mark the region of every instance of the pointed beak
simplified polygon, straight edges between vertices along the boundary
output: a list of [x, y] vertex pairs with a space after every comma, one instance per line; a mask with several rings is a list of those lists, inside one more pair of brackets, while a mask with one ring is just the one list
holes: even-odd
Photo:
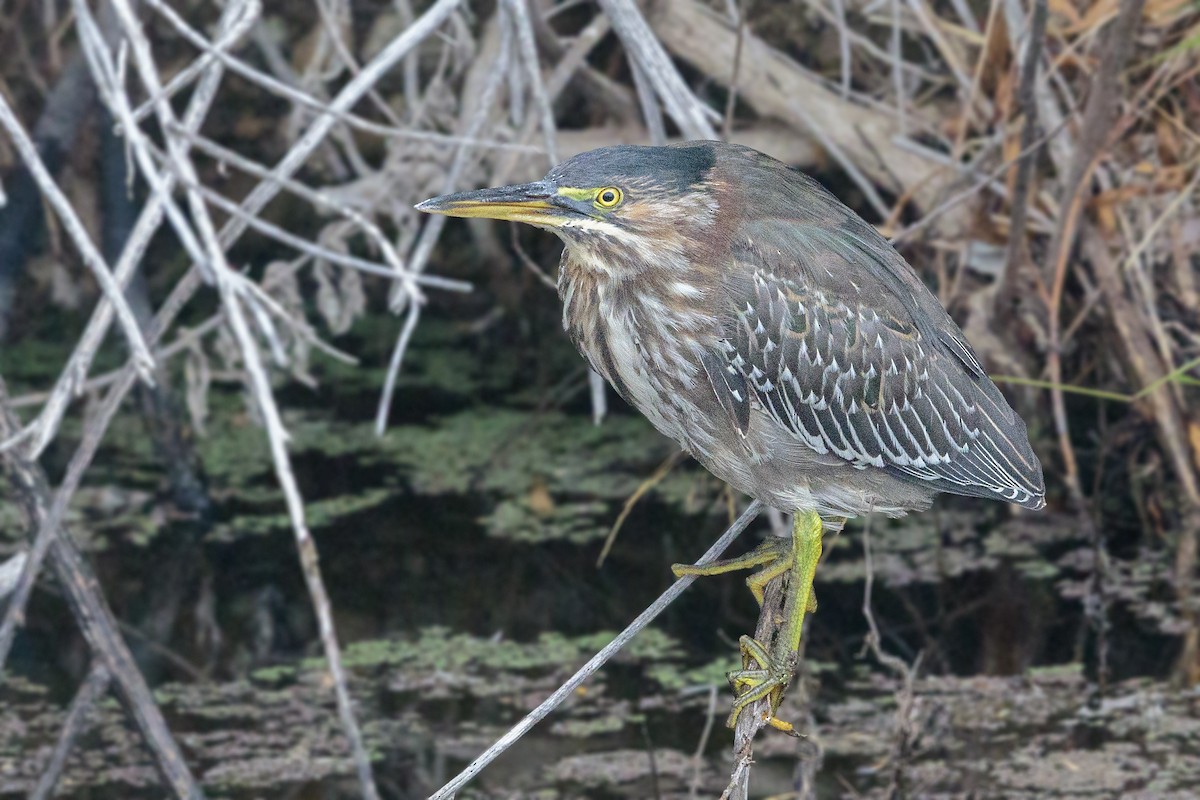
[[570, 216], [570, 210], [557, 203], [557, 187], [547, 180], [533, 183], [449, 194], [425, 200], [414, 207], [419, 211], [463, 218], [485, 218], [526, 223], [546, 227], [556, 227], [562, 225]]

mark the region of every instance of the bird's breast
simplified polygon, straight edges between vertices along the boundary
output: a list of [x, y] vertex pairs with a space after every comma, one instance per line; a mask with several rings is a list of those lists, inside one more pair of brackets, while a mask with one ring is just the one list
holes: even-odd
[[702, 374], [699, 358], [709, 332], [669, 305], [651, 286], [638, 286], [636, 279], [619, 279], [591, 264], [579, 263], [588, 255], [564, 254], [558, 285], [563, 304], [563, 326], [580, 352], [596, 371], [605, 378], [624, 399], [636, 408], [661, 432], [695, 453], [710, 447], [713, 436], [709, 417], [697, 406], [697, 395], [704, 387], [697, 383]]

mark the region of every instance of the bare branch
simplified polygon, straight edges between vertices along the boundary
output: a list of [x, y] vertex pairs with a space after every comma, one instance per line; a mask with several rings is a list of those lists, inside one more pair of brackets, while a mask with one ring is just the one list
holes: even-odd
[[123, 285], [110, 270], [105, 260], [91, 239], [73, 207], [57, 186], [38, 153], [36, 148], [4, 97], [0, 93], [0, 126], [6, 130], [18, 153], [49, 203], [54, 208], [88, 268], [92, 271], [104, 295], [100, 305], [111, 304], [132, 351], [134, 361], [143, 381], [153, 385], [154, 360], [123, 293]]
[[[67, 407], [78, 386], [82, 385], [93, 359], [111, 324], [113, 312], [111, 305], [102, 302], [97, 307], [37, 419], [9, 441], [0, 440], [0, 451], [20, 440], [30, 439], [29, 451], [32, 458], [36, 458], [56, 435]], [[114, 277], [123, 288], [132, 277], [153, 235], [161, 223], [169, 197], [169, 176], [168, 185], [148, 198], [117, 262]], [[223, 74], [219, 67], [211, 67], [202, 79], [189, 102], [182, 125], [187, 130], [196, 130], [210, 107]], [[81, 20], [81, 38], [86, 42], [95, 35], [95, 26]], [[227, 8], [220, 24], [224, 30], [235, 17], [237, 11]], [[93, 68], [93, 75], [99, 78], [101, 73]]]
[[[467, 138], [473, 137], [486, 123], [494, 109], [498, 93], [511, 57], [512, 35], [508, 26], [502, 26], [498, 53], [490, 67], [482, 92], [470, 116], [464, 118], [463, 131]], [[393, 351], [376, 415], [375, 433], [380, 437], [384, 434], [399, 371], [416, 323], [417, 313], [410, 308], [408, 319]], [[428, 218], [409, 258], [409, 268], [416, 273], [422, 272], [445, 225], [447, 219], [441, 215]], [[470, 154], [469, 148], [464, 145], [459, 147], [443, 184], [442, 193], [448, 193], [455, 191]], [[393, 295], [392, 301], [394, 310], [402, 309], [398, 296]]]
[[525, 0], [505, 0], [504, 5], [515, 28], [517, 44], [520, 55], [519, 59], [525, 67], [531, 90], [538, 108], [540, 124], [543, 133], [547, 157], [551, 166], [558, 163], [558, 148], [556, 142], [556, 128], [551, 100], [542, 79], [532, 26]]
[[77, 738], [86, 728], [88, 717], [97, 701], [105, 694], [111, 682], [111, 674], [103, 664], [97, 661], [93, 663], [72, 701], [55, 746], [40, 775], [37, 784], [30, 793], [29, 800], [47, 800], [53, 796], [71, 750]]
[[[169, 161], [185, 187], [191, 214], [213, 271], [227, 319], [239, 344], [242, 358], [248, 374], [248, 387], [255, 399], [266, 428], [278, 481], [284, 493], [296, 538], [308, 590], [314, 607], [344, 731], [349, 740], [364, 796], [371, 800], [378, 797], [370, 764], [354, 714], [341, 661], [328, 598], [319, 570], [316, 549], [305, 519], [304, 505], [292, 468], [286, 445], [288, 438], [254, 339], [245, 320], [238, 282], [226, 262], [223, 246], [200, 193], [193, 187], [199, 185], [199, 180], [182, 141], [168, 134], [166, 144]], [[140, 79], [150, 92], [161, 95], [154, 106], [160, 127], [166, 132], [179, 126], [173, 111], [161, 94], [162, 84], [147, 40], [128, 0], [112, 0], [130, 45]]]
[[[569, 697], [591, 676], [671, 604], [695, 579], [696, 575], [685, 575], [677, 580], [628, 626], [544, 701], [462, 771], [432, 795], [429, 800], [448, 800], [499, 756], [510, 748], [530, 730]], [[695, 564], [702, 567], [717, 559], [761, 512], [765, 505], [755, 499], [738, 518]]]
[[686, 85], [660, 42], [632, 0], [598, 0], [623, 45], [642, 69], [672, 118], [689, 139], [714, 139], [718, 137], [711, 123], [719, 118], [715, 111], [702, 104]]

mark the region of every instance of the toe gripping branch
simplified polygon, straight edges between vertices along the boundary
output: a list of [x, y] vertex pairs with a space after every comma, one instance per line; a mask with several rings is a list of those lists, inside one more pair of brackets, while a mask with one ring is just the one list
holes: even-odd
[[805, 614], [817, 611], [813, 582], [822, 550], [823, 524], [818, 514], [812, 511], [795, 512], [791, 541], [771, 536], [758, 547], [742, 556], [702, 566], [676, 564], [671, 568], [676, 576], [689, 575], [710, 576], [737, 570], [760, 568], [746, 579], [746, 583], [762, 608], [768, 583], [777, 579], [784, 580], [782, 613], [775, 619], [774, 631], [767, 644], [749, 636], [740, 636], [739, 645], [742, 657], [742, 669], [727, 673], [736, 698], [727, 721], [727, 727], [734, 728], [741, 711], [765, 697], [769, 701], [771, 726], [791, 735], [799, 735], [791, 723], [778, 719], [775, 714], [795, 673]]

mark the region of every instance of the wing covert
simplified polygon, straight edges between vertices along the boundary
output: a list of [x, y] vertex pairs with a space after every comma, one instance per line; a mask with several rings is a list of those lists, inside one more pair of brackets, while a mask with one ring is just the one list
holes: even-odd
[[[715, 352], [731, 375], [740, 375], [748, 392], [776, 422], [819, 453], [832, 453], [862, 469], [881, 468], [941, 491], [1006, 499], [1036, 508], [1044, 504], [1040, 465], [1030, 449], [1024, 425], [983, 371], [975, 355], [950, 318], [889, 245], [885, 254], [858, 236], [843, 237], [827, 229], [780, 219], [769, 234], [749, 229], [732, 250], [736, 264], [727, 273], [738, 278], [728, 286], [730, 312], [725, 324], [727, 338]], [[758, 241], [793, 241], [792, 248], [765, 251], [754, 243]], [[890, 256], [899, 262], [863, 271], [863, 260], [876, 262]], [[898, 268], [908, 272], [908, 281], [888, 281], [886, 275]]]

